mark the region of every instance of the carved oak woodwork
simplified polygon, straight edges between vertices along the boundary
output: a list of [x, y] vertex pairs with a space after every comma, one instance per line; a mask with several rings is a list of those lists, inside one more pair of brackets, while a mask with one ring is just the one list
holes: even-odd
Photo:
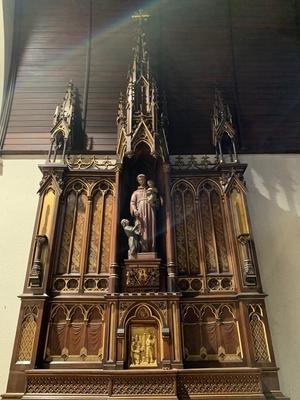
[[[118, 141], [116, 156], [99, 158], [88, 155], [66, 155], [64, 147], [61, 163], [56, 163], [56, 152], [50, 147], [50, 162], [40, 167], [43, 174], [39, 192], [40, 197], [22, 300], [6, 398], [24, 399], [43, 398], [56, 399], [101, 397], [106, 398], [205, 399], [211, 396], [219, 400], [229, 398], [263, 400], [268, 392], [275, 398], [284, 398], [279, 389], [276, 364], [274, 357], [247, 208], [245, 185], [243, 176], [246, 166], [238, 163], [234, 145], [234, 131], [229, 111], [218, 94], [214, 108], [213, 125], [215, 144], [220, 146], [217, 158], [206, 156], [169, 156], [165, 134], [166, 120], [163, 104], [158, 104], [157, 87], [151, 76], [144, 32], [140, 23], [127, 87], [125, 104], [121, 98], [117, 117]], [[129, 259], [120, 222], [127, 210], [136, 175], [145, 171], [157, 183], [161, 206], [158, 211], [155, 254], [150, 247]], [[69, 137], [72, 121], [72, 94], [69, 89], [62, 107], [56, 115], [52, 141], [63, 118]], [[234, 158], [227, 164], [222, 152], [222, 137], [224, 132], [232, 139]], [[136, 18], [141, 22], [145, 17], [141, 12]]]

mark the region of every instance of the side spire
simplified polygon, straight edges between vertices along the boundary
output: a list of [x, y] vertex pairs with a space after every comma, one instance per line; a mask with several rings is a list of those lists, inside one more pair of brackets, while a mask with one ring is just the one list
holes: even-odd
[[74, 118], [74, 90], [73, 83], [71, 80], [68, 84], [64, 98], [62, 103], [56, 107], [55, 113], [53, 119], [53, 126], [50, 133], [51, 133], [50, 142], [51, 142], [48, 157], [48, 162], [56, 162], [57, 156], [61, 153], [61, 161], [64, 162], [66, 153], [71, 147], [72, 143], [72, 133]]
[[133, 49], [133, 60], [132, 65], [129, 70], [126, 97], [120, 97], [117, 118], [118, 140], [117, 154], [122, 162], [123, 156], [132, 157], [138, 145], [142, 143], [147, 145], [152, 156], [160, 156], [164, 159], [168, 159], [168, 151], [164, 133], [161, 128], [163, 126], [160, 122], [161, 118], [166, 119], [163, 115], [163, 109], [160, 113], [157, 84], [151, 73], [150, 67], [149, 54], [147, 48], [145, 31], [144, 30], [144, 22], [148, 20], [150, 16], [140, 11], [131, 17], [138, 23], [135, 45]]
[[220, 91], [216, 87], [215, 92], [215, 97], [211, 122], [212, 131], [213, 143], [215, 147], [217, 156], [219, 157], [219, 162], [222, 163], [224, 162], [224, 156], [226, 152], [229, 152], [231, 162], [238, 162], [238, 159], [236, 151], [236, 132], [233, 126], [232, 117], [230, 110], [228, 105], [225, 105]]

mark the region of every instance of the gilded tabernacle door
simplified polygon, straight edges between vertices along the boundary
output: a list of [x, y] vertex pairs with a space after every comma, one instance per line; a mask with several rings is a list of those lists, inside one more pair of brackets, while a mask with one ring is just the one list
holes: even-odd
[[132, 324], [129, 329], [129, 346], [128, 350], [129, 356], [129, 368], [148, 367], [157, 367], [158, 353], [158, 347], [157, 343], [158, 337], [158, 330], [156, 325], [150, 324]]

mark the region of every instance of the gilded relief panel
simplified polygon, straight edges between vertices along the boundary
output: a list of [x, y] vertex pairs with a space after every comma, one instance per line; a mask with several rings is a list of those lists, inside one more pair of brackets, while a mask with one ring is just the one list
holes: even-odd
[[129, 350], [130, 357], [129, 366], [130, 368], [134, 368], [157, 367], [157, 363], [158, 343], [157, 344], [158, 332], [156, 325], [137, 325], [131, 325], [130, 328], [129, 339], [130, 337]]

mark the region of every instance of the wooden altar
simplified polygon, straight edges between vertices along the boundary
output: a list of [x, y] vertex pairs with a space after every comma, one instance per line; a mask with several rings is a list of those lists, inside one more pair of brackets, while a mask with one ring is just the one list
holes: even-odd
[[[72, 155], [72, 134], [74, 91], [70, 82], [63, 103], [57, 108], [51, 134], [51, 144], [47, 163], [40, 166], [43, 176], [39, 191], [40, 198], [25, 282], [7, 391], [3, 398], [18, 399], [174, 399], [286, 399], [280, 392], [271, 339], [248, 212], [244, 176], [246, 165], [239, 163], [236, 151], [236, 137], [230, 112], [220, 92], [216, 91], [212, 119], [212, 134], [217, 156], [170, 155], [167, 146], [168, 122], [165, 102], [159, 99], [157, 86], [150, 70], [143, 26], [140, 22], [125, 96], [120, 99], [117, 118], [118, 142], [115, 156]], [[128, 256], [128, 240], [120, 223], [125, 218], [133, 226], [138, 218], [129, 213], [130, 196], [136, 188], [137, 174], [144, 174], [156, 184], [159, 202], [155, 215], [156, 230], [155, 252], [136, 249]], [[139, 14], [138, 18], [141, 22], [148, 17]]]

